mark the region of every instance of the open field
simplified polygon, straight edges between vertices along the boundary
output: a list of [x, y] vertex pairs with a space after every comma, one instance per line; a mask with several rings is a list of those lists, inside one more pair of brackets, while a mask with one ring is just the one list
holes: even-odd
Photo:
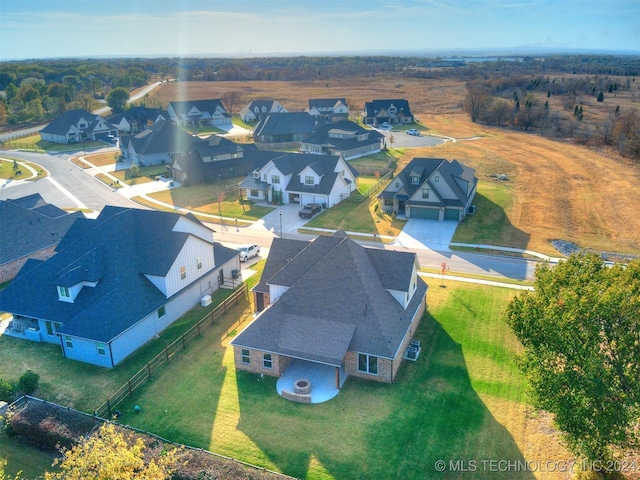
[[[304, 110], [309, 98], [346, 97], [353, 114], [358, 114], [364, 102], [377, 98], [405, 98], [409, 100], [413, 111], [427, 132], [454, 137], [460, 141], [435, 148], [407, 150], [398, 159], [399, 169], [415, 156], [435, 156], [450, 159], [455, 158], [476, 168], [481, 183], [494, 181], [488, 175], [503, 173], [509, 176], [507, 184], [508, 198], [504, 205], [488, 196], [489, 200], [503, 208], [504, 224], [510, 225], [506, 232], [496, 232], [494, 242], [499, 245], [526, 248], [549, 254], [557, 254], [549, 242], [555, 239], [571, 240], [586, 248], [611, 251], [640, 253], [640, 231], [637, 227], [640, 210], [638, 195], [640, 188], [640, 168], [609, 150], [594, 150], [511, 130], [503, 130], [472, 123], [462, 111], [462, 102], [466, 91], [463, 81], [398, 78], [370, 78], [320, 82], [194, 82], [168, 83], [151, 93], [149, 100], [164, 106], [174, 98], [218, 98], [225, 92], [233, 90], [240, 92], [239, 108], [254, 98], [274, 98], [291, 110]], [[617, 93], [615, 97], [606, 97], [604, 105], [589, 97], [584, 98], [585, 109], [597, 121], [615, 101], [625, 108], [638, 108], [637, 93]], [[465, 232], [466, 225], [459, 227], [460, 238], [474, 238], [474, 233]], [[468, 222], [471, 229], [483, 214], [481, 208]], [[480, 185], [480, 192], [494, 189]]]

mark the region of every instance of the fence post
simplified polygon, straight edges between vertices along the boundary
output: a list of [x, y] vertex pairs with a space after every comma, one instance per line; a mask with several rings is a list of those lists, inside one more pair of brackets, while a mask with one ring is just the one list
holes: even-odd
[[165, 353], [166, 359], [166, 363], [169, 363], [169, 358], [168, 347], [165, 347]]
[[108, 398], [107, 400], [107, 403], [108, 415], [110, 419], [112, 416], [110, 402]]
[[132, 395], [131, 380], [129, 380], [128, 383], [129, 396], [131, 397]]
[[149, 378], [152, 378], [151, 371], [150, 363], [151, 362], [147, 363], [148, 374]]

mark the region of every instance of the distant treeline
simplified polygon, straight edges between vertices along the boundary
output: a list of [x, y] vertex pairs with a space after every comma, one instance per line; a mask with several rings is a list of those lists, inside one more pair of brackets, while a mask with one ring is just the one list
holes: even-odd
[[640, 74], [640, 56], [594, 55], [550, 55], [550, 56], [495, 59], [484, 61], [466, 61], [463, 57], [451, 59], [418, 57], [384, 56], [341, 56], [245, 58], [142, 58], [29, 60], [0, 63], [0, 128], [9, 126], [16, 127], [50, 120], [66, 110], [77, 108], [92, 110], [98, 106], [97, 100], [105, 98], [112, 89], [119, 87], [130, 89], [146, 84], [151, 80], [176, 79], [183, 81], [253, 81], [270, 80], [293, 81], [327, 80], [354, 77], [397, 76], [401, 77], [434, 78], [453, 77], [468, 80], [563, 74], [603, 75], [632, 77]]

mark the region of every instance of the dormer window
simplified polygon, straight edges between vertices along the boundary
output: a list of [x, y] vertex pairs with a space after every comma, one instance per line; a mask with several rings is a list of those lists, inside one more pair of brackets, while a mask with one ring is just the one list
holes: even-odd
[[413, 185], [418, 185], [419, 183], [419, 177], [417, 176], [412, 176], [411, 179]]
[[59, 299], [65, 301], [71, 301], [71, 297], [69, 288], [68, 287], [58, 286], [58, 291]]
[[259, 179], [260, 177], [260, 176], [259, 172], [255, 171], [253, 175], [255, 179]]
[[305, 185], [313, 185], [315, 184], [314, 177], [312, 176], [305, 176]]

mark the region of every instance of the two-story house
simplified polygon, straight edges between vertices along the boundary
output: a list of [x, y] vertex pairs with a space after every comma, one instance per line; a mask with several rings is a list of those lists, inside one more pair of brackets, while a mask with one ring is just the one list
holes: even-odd
[[150, 127], [157, 121], [161, 119], [167, 120], [169, 118], [167, 113], [161, 109], [137, 106], [127, 109], [125, 112], [111, 116], [108, 119], [113, 125], [117, 127], [120, 133], [127, 134], [133, 134], [141, 132]]
[[120, 140], [120, 150], [123, 158], [131, 161], [139, 166], [145, 166], [165, 164], [170, 164], [174, 155], [187, 153], [192, 143], [199, 141], [198, 137], [189, 134], [170, 121], [160, 119], [148, 128], [136, 134], [122, 136]]
[[64, 357], [104, 367], [113, 367], [154, 337], [223, 284], [226, 276], [230, 277], [231, 270], [240, 268], [238, 252], [213, 242], [213, 232], [190, 214], [182, 215], [176, 213], [106, 206], [96, 219], [77, 219], [56, 248], [56, 254], [46, 260], [28, 260], [12, 283], [0, 293], [0, 310], [11, 313], [13, 317], [5, 333], [27, 340], [59, 344]]
[[362, 119], [365, 124], [377, 126], [386, 122], [391, 125], [413, 123], [414, 117], [410, 110], [409, 103], [406, 99], [391, 99], [389, 100], [374, 100], [370, 102], [366, 102], [362, 114]]
[[320, 117], [327, 122], [336, 122], [348, 120], [349, 114], [347, 103], [345, 98], [323, 98], [319, 99], [308, 99], [308, 108], [305, 110], [311, 115]]
[[287, 109], [281, 105], [278, 101], [270, 99], [272, 100], [253, 100], [239, 111], [239, 116], [244, 122], [251, 123], [261, 120], [271, 113], [286, 113]]
[[383, 149], [384, 135], [376, 130], [366, 129], [353, 122], [347, 120], [320, 125], [311, 135], [301, 142], [300, 151], [308, 153], [338, 155], [346, 159], [352, 159], [379, 152]]
[[306, 204], [311, 203], [317, 203], [322, 205], [326, 208], [332, 207], [347, 197], [357, 188], [356, 179], [359, 174], [353, 167], [340, 156], [270, 152], [266, 155], [263, 151], [263, 156], [258, 160], [252, 172], [240, 185], [249, 200], [263, 201], [287, 204], [292, 203]]
[[[232, 342], [236, 369], [284, 378], [287, 369], [301, 363], [310, 369], [328, 366], [332, 370], [336, 390], [340, 388], [348, 375], [386, 383], [393, 382], [424, 311], [427, 285], [418, 275], [419, 263], [415, 253], [366, 248], [348, 238], [342, 230], [331, 236], [320, 236], [310, 242], [275, 237], [259, 283], [252, 290], [259, 315]], [[282, 385], [279, 380], [277, 389], [294, 392], [294, 385]], [[313, 384], [309, 401], [313, 403]]]
[[256, 145], [262, 149], [281, 149], [296, 148], [323, 122], [321, 118], [312, 116], [306, 112], [288, 112], [284, 113], [273, 113], [268, 115], [257, 124], [253, 132], [253, 138]]
[[70, 110], [63, 113], [50, 123], [39, 132], [42, 140], [58, 143], [66, 144], [82, 142], [84, 140], [106, 140], [110, 136], [116, 137], [118, 133], [118, 128], [107, 120], [101, 116], [90, 113], [84, 110]]
[[381, 209], [386, 212], [402, 215], [408, 218], [419, 218], [443, 221], [448, 220], [461, 221], [468, 212], [476, 192], [478, 179], [475, 175], [475, 170], [462, 164], [456, 160], [449, 161], [445, 159], [433, 158], [414, 158], [391, 182], [387, 187], [378, 197]]
[[231, 116], [224, 107], [220, 99], [211, 99], [207, 100], [197, 100], [175, 101], [169, 103], [167, 110], [170, 120], [180, 127], [193, 128], [198, 128], [212, 126], [232, 126]]

